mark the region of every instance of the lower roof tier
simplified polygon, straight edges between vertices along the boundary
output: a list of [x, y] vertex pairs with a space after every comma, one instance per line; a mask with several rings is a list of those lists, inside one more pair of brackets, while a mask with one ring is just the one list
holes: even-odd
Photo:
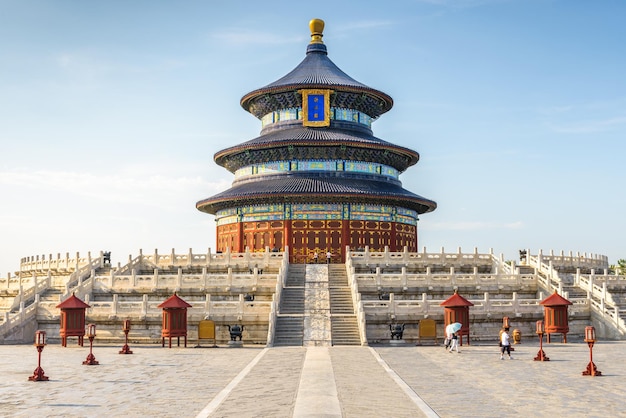
[[295, 203], [320, 202], [353, 203], [375, 203], [399, 206], [414, 210], [420, 214], [430, 212], [436, 209], [437, 203], [413, 193], [403, 188], [399, 182], [369, 179], [365, 181], [361, 178], [355, 177], [336, 177], [301, 175], [267, 177], [263, 180], [239, 183], [224, 192], [198, 202], [196, 206], [198, 210], [214, 215], [218, 211], [240, 205], [290, 202]]

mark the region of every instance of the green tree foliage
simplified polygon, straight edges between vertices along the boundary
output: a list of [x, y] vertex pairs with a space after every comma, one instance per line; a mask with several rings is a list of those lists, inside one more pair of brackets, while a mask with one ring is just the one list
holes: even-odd
[[626, 275], [626, 259], [620, 259], [617, 261], [617, 265], [611, 265], [610, 268], [614, 272], [619, 275]]

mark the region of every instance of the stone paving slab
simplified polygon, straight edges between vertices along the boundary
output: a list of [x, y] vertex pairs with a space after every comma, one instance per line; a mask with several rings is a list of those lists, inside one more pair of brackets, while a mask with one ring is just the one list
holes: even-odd
[[[306, 378], [301, 380], [307, 349], [300, 347], [261, 348], [257, 347], [229, 348], [163, 348], [159, 346], [132, 346], [133, 355], [118, 355], [121, 346], [95, 345], [94, 354], [100, 366], [81, 365], [90, 351], [87, 343], [85, 347], [52, 345], [46, 346], [42, 355], [42, 366], [50, 382], [29, 382], [28, 378], [37, 366], [37, 352], [33, 345], [0, 346], [0, 417], [147, 417], [194, 417], [208, 411], [210, 417], [291, 417]], [[429, 410], [442, 417], [499, 417], [516, 415], [539, 417], [625, 417], [623, 382], [626, 376], [626, 342], [597, 342], [592, 358], [603, 375], [598, 377], [581, 376], [589, 361], [589, 347], [581, 342], [544, 344], [544, 349], [551, 362], [533, 362], [539, 345], [530, 343], [515, 346], [514, 360], [500, 360], [497, 345], [462, 346], [460, 354], [446, 352], [441, 346], [424, 346], [328, 347], [333, 379], [326, 372], [320, 374], [328, 385], [334, 385], [343, 417], [406, 417], [433, 416]], [[415, 400], [416, 396], [431, 409], [425, 410]]]
[[393, 380], [391, 376], [383, 369], [367, 347], [332, 347], [330, 350], [337, 389], [344, 417], [417, 417], [426, 416]]
[[515, 345], [512, 360], [499, 360], [499, 346], [462, 346], [460, 354], [449, 353], [441, 347], [377, 347], [381, 356], [430, 407], [443, 417], [501, 417], [519, 414], [523, 416], [544, 417], [566, 416], [571, 417], [626, 417], [623, 382], [626, 375], [626, 342], [599, 342], [594, 346], [593, 360], [602, 376], [581, 376], [589, 361], [589, 349], [586, 343], [544, 344], [544, 351], [551, 361], [542, 362], [533, 360], [539, 350], [538, 344]]
[[91, 366], [81, 364], [89, 353], [88, 342], [85, 347], [49, 345], [44, 348], [42, 355], [42, 367], [50, 381], [32, 382], [27, 380], [37, 366], [37, 352], [33, 345], [0, 346], [0, 416], [5, 417], [149, 417], [181, 417], [194, 416], [208, 404], [261, 350], [253, 348], [232, 349], [224, 348], [163, 348], [159, 346], [131, 346], [132, 355], [118, 355], [121, 346], [94, 346], [93, 353], [100, 364]]

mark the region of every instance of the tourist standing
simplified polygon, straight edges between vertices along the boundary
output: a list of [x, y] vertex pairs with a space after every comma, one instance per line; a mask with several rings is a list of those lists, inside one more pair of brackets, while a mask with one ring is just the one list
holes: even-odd
[[316, 250], [313, 255], [313, 263], [316, 264], [318, 263], [318, 253]]
[[332, 254], [329, 250], [328, 252], [327, 250], [326, 255], [327, 264], [330, 264], [331, 260]]
[[510, 342], [509, 327], [505, 328], [501, 334], [500, 337], [501, 354], [500, 359], [503, 361], [505, 350], [507, 354], [509, 359], [512, 359], [510, 352], [511, 348], [510, 346]]

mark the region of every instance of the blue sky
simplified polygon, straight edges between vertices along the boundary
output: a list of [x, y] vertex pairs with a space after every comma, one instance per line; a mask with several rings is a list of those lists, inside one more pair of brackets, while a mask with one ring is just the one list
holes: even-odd
[[19, 269], [19, 258], [35, 255], [112, 251], [114, 264], [142, 251], [204, 252], [216, 246], [214, 217], [196, 211], [195, 202], [229, 188], [234, 176], [212, 161], [215, 152], [258, 136], [261, 123], [239, 106], [240, 97], [285, 75], [304, 58], [311, 18], [325, 19], [324, 40], [332, 60], [351, 77], [394, 97], [394, 108], [372, 124], [376, 137], [419, 151], [422, 160], [400, 176], [405, 188], [439, 203], [437, 211], [421, 216], [419, 245], [431, 251], [474, 251], [502, 253], [510, 260], [523, 248], [608, 255], [611, 264], [626, 256], [624, 208], [626, 108], [624, 1], [522, 0], [441, 0], [336, 2], [332, 1], [305, 2], [113, 1], [0, 1], [0, 6], [0, 275]]

